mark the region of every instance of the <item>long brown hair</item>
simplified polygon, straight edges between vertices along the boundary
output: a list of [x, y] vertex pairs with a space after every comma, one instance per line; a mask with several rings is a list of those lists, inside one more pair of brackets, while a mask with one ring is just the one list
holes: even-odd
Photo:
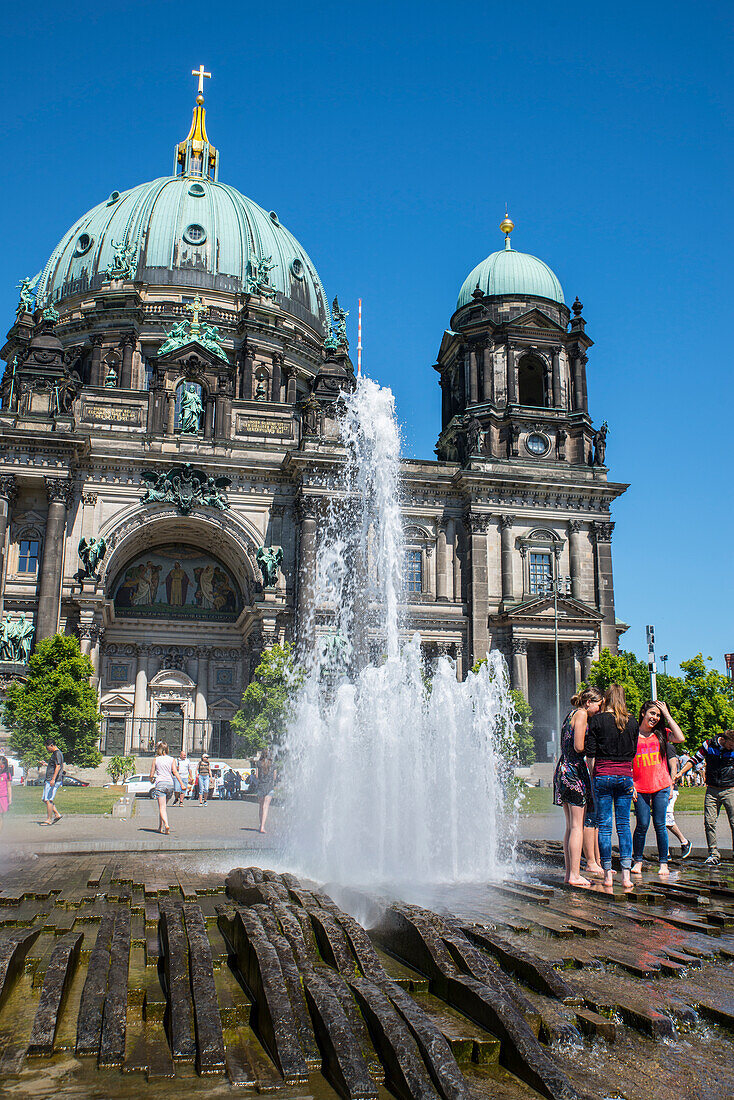
[[661, 756], [664, 760], [667, 759], [667, 732], [662, 713], [656, 701], [648, 700], [641, 705], [638, 722], [641, 727], [643, 719], [649, 710], [656, 708], [659, 712], [659, 719], [655, 725], [647, 736], [654, 734], [658, 740]]
[[598, 703], [601, 705], [604, 697], [602, 692], [596, 687], [591, 685], [582, 689], [571, 697], [571, 702], [574, 707], [581, 707], [586, 708], [589, 703]]
[[604, 694], [603, 709], [606, 712], [611, 712], [614, 716], [616, 727], [621, 731], [629, 721], [630, 715], [627, 708], [625, 693], [623, 688], [617, 684], [611, 684]]
[[6, 756], [0, 754], [0, 775], [5, 774], [11, 775], [9, 764]]

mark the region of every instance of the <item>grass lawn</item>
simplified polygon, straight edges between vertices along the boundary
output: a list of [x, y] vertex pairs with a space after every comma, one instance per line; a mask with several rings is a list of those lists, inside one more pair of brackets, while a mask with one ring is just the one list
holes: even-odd
[[[56, 798], [57, 810], [62, 814], [100, 814], [111, 812], [112, 807], [120, 795], [98, 787], [80, 788], [62, 787]], [[46, 809], [41, 800], [43, 787], [21, 787], [14, 785], [12, 789], [12, 804], [11, 813], [30, 814], [45, 814]]]
[[[553, 811], [552, 792], [551, 788], [525, 787], [523, 803], [520, 809], [520, 814], [547, 813]], [[679, 796], [676, 802], [675, 809], [676, 814], [684, 812], [703, 813], [705, 787], [679, 788]]]

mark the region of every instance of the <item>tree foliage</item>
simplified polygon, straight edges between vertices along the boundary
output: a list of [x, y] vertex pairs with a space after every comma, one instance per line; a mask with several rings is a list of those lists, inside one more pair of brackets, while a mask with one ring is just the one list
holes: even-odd
[[240, 708], [232, 719], [232, 729], [239, 740], [239, 751], [245, 756], [252, 756], [272, 744], [282, 740], [293, 712], [293, 704], [296, 692], [302, 683], [305, 673], [302, 667], [296, 664], [293, 646], [286, 642], [282, 646], [277, 644], [265, 651], [254, 673], [253, 678], [243, 694]]
[[[734, 727], [734, 686], [728, 678], [710, 666], [711, 658], [706, 658], [700, 653], [691, 659], [681, 663], [682, 676], [657, 674], [658, 696], [666, 703], [685, 736], [685, 747], [690, 750], [696, 747], [704, 739]], [[650, 698], [650, 679], [647, 665], [630, 652], [622, 651], [616, 656], [604, 648], [599, 660], [593, 663], [588, 681], [604, 691], [612, 682], [624, 687], [630, 713], [636, 717], [642, 702]]]
[[98, 750], [100, 718], [97, 693], [90, 681], [93, 671], [89, 658], [81, 653], [78, 640], [75, 636], [58, 634], [40, 642], [30, 659], [26, 680], [13, 682], [8, 689], [4, 710], [4, 722], [10, 733], [11, 749], [28, 764], [39, 764], [46, 756], [45, 741], [49, 739], [58, 745], [68, 763], [83, 767], [96, 767], [102, 759]]
[[133, 756], [126, 756], [116, 755], [111, 757], [107, 765], [106, 769], [114, 784], [118, 784], [123, 780], [128, 778], [135, 771], [136, 763], [136, 758]]

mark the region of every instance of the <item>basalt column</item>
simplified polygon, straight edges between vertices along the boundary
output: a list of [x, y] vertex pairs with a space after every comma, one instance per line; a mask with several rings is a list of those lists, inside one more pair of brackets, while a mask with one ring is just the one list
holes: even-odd
[[611, 544], [614, 522], [598, 522], [593, 525], [592, 532], [595, 544], [595, 562], [597, 607], [603, 618], [601, 626], [601, 648], [609, 648], [613, 654], [617, 651], [618, 637], [616, 631], [611, 548]]
[[501, 543], [501, 565], [502, 587], [502, 599], [506, 602], [514, 600], [513, 539], [513, 532], [514, 516], [504, 515], [500, 517]]
[[316, 541], [317, 519], [319, 512], [319, 504], [316, 498], [306, 497], [299, 500], [299, 517], [300, 525], [299, 548], [298, 597], [298, 636], [300, 644], [308, 644], [306, 634], [311, 616], [313, 595], [313, 588], [316, 566]]
[[38, 591], [38, 607], [35, 639], [39, 641], [54, 635], [58, 631], [63, 558], [64, 540], [67, 512], [72, 490], [71, 483], [65, 479], [46, 478], [46, 489], [49, 502]]
[[1, 475], [0, 480], [0, 614], [2, 614], [5, 584], [6, 561], [5, 542], [11, 507], [16, 495], [15, 479], [13, 475]]
[[470, 648], [472, 664], [486, 657], [489, 648], [488, 631], [488, 618], [489, 612], [488, 589], [487, 532], [490, 516], [470, 514], [465, 518], [465, 525], [469, 533], [470, 543], [469, 579], [470, 589]]

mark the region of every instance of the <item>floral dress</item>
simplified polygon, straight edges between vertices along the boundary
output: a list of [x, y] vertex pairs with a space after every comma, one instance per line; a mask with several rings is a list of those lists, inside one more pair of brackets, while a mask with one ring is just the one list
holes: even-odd
[[559, 805], [567, 803], [583, 807], [592, 801], [590, 777], [583, 752], [579, 753], [575, 748], [572, 721], [576, 711], [571, 711], [564, 720], [561, 731], [561, 754], [554, 775], [554, 804]]

